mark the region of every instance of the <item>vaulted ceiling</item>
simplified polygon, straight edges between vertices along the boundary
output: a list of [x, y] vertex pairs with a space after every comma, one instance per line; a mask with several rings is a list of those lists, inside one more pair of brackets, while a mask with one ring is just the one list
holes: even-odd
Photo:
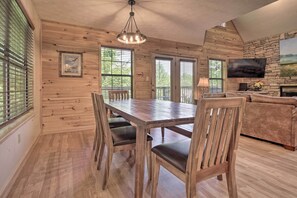
[[[215, 26], [243, 15], [271, 3], [276, 0], [185, 0], [136, 0], [135, 13], [135, 17], [138, 25], [142, 32], [148, 36], [158, 38], [194, 44], [202, 44], [204, 40], [205, 31]], [[33, 0], [41, 19], [61, 22], [71, 24], [86, 26], [111, 31], [120, 32], [129, 16], [129, 8], [127, 0]]]
[[266, 6], [254, 11], [239, 17], [233, 21], [237, 29], [241, 36], [244, 41], [250, 41], [282, 33], [288, 32], [293, 30], [297, 30], [297, 0], [278, 0], [278, 1], [270, 4]]

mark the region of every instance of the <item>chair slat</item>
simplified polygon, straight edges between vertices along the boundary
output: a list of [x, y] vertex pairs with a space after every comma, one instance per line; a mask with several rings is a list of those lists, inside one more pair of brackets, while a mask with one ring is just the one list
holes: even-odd
[[216, 108], [217, 109], [213, 109], [211, 118], [211, 122], [209, 131], [207, 139], [207, 144], [206, 144], [204, 156], [202, 168], [205, 168], [209, 166], [210, 154], [213, 143], [213, 139], [215, 131], [216, 124], [217, 120], [218, 109]]
[[209, 129], [209, 127], [211, 119], [211, 109], [206, 109], [204, 117], [203, 126], [202, 130], [200, 131], [201, 135], [200, 137], [200, 141], [198, 141], [198, 159], [197, 170], [199, 170], [201, 169], [201, 165], [203, 161], [203, 157], [204, 149], [207, 139], [207, 137], [206, 139]]
[[125, 100], [129, 99], [129, 91], [127, 90], [109, 90], [108, 92], [109, 100]]
[[230, 120], [229, 125], [226, 130], [227, 131], [227, 135], [226, 140], [224, 144], [223, 155], [222, 153], [221, 163], [225, 162], [227, 160], [227, 156], [229, 149], [232, 133], [233, 130], [234, 132], [234, 124], [236, 121], [237, 111], [238, 113], [237, 109], [233, 108], [232, 111], [232, 112], [230, 116]]
[[232, 109], [228, 108], [226, 111], [223, 121], [223, 126], [221, 132], [221, 136], [219, 141], [219, 145], [216, 158], [215, 163], [216, 165], [220, 163], [221, 162], [221, 158], [223, 153], [223, 150], [225, 142], [227, 136], [227, 132], [226, 128], [228, 127], [230, 120], [229, 121], [230, 117], [231, 112], [232, 114]]
[[219, 141], [221, 137], [221, 132], [223, 125], [223, 121], [225, 116], [226, 110], [226, 108], [220, 108], [219, 110], [218, 108], [218, 113], [216, 127], [215, 129], [213, 142], [211, 151], [210, 156], [209, 165], [210, 167], [214, 165], [217, 154], [219, 143]]

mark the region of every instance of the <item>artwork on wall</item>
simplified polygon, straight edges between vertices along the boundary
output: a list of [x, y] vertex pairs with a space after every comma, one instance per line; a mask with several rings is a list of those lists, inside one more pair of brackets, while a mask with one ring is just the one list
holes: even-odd
[[286, 77], [297, 76], [297, 38], [290, 38], [292, 39], [281, 40], [280, 43], [280, 58], [281, 72], [280, 76], [282, 77]]
[[66, 52], [60, 52], [60, 76], [63, 77], [82, 77], [82, 53]]

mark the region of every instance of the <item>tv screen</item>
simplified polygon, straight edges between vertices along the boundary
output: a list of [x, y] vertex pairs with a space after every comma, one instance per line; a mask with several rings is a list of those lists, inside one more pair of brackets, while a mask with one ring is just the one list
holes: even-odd
[[255, 58], [251, 59], [231, 59], [229, 60], [228, 69], [228, 78], [238, 78], [242, 77], [249, 78], [264, 78], [265, 73], [266, 59], [267, 58]]

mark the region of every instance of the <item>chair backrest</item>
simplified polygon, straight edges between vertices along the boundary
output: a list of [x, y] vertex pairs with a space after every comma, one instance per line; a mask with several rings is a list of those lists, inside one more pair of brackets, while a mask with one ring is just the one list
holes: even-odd
[[98, 112], [98, 118], [99, 116], [98, 122], [99, 120], [99, 126], [102, 132], [102, 136], [104, 137], [104, 141], [107, 146], [109, 148], [113, 146], [112, 139], [112, 137], [110, 129], [107, 115], [104, 101], [103, 96], [100, 94], [95, 94], [95, 99], [97, 104], [97, 108], [96, 112]]
[[127, 90], [109, 90], [108, 92], [109, 100], [125, 100], [129, 99], [129, 91]]
[[99, 119], [99, 113], [97, 109], [98, 109], [96, 100], [95, 93], [91, 93], [91, 95], [93, 107], [94, 114], [96, 126], [96, 131], [97, 135], [101, 135], [98, 137], [100, 137], [103, 135], [99, 132], [103, 131], [101, 129], [101, 127], [99, 127], [99, 123], [100, 125], [99, 121], [100, 117]]
[[226, 94], [224, 93], [204, 93], [203, 96], [203, 98], [226, 98]]
[[206, 99], [201, 99], [198, 104], [197, 108], [189, 154], [187, 166], [187, 171], [198, 171], [202, 169], [210, 168], [214, 166], [218, 166], [230, 160], [235, 160], [236, 156], [234, 153], [236, 152], [242, 124], [242, 120], [246, 103], [244, 98], [208, 98]]

